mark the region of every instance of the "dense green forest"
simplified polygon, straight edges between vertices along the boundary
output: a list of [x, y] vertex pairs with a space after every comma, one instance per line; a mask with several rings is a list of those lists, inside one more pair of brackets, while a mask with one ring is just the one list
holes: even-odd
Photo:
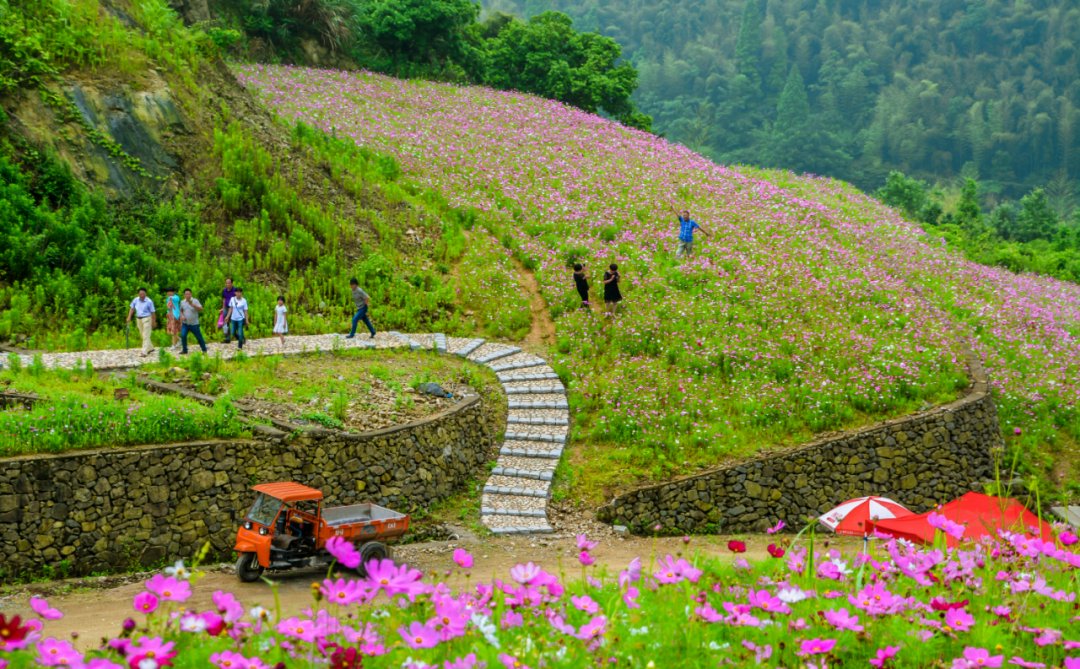
[[654, 116], [654, 129], [717, 160], [779, 167], [838, 177], [869, 191], [879, 188], [893, 169], [933, 183], [964, 177], [979, 180], [983, 207], [988, 209], [1041, 187], [1060, 219], [1069, 217], [1080, 175], [1080, 89], [1080, 5], [1070, 0], [915, 0], [889, 3], [845, 0], [484, 0], [485, 9], [529, 16], [554, 9], [571, 15], [578, 30], [599, 32], [617, 40], [640, 73], [640, 88], [634, 98], [643, 112]]

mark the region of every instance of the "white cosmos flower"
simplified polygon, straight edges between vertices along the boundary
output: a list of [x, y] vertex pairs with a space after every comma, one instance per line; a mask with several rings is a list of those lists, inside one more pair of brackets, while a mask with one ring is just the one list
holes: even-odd
[[183, 580], [188, 580], [190, 577], [190, 571], [184, 564], [183, 560], [177, 560], [173, 566], [168, 567], [164, 570], [167, 575]]
[[808, 596], [805, 591], [797, 587], [781, 589], [777, 593], [777, 597], [786, 604], [790, 604], [805, 600]]

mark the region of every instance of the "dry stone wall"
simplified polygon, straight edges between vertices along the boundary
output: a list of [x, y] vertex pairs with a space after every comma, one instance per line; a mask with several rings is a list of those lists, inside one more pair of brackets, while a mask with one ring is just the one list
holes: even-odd
[[895, 499], [918, 513], [979, 487], [980, 482], [994, 478], [994, 453], [1003, 446], [996, 410], [983, 369], [974, 359], [968, 362], [973, 383], [965, 397], [932, 410], [823, 439], [788, 450], [768, 454], [680, 480], [642, 488], [619, 496], [597, 511], [601, 521], [627, 526], [636, 533], [660, 533], [755, 532], [782, 520], [796, 529], [844, 500], [866, 495], [881, 495]]
[[283, 432], [267, 431], [257, 440], [179, 444], [20, 457], [0, 460], [0, 580], [64, 563], [73, 574], [120, 569], [190, 556], [208, 540], [216, 555], [228, 555], [232, 548], [237, 519], [251, 501], [250, 485], [274, 480], [294, 480], [323, 490], [330, 505], [372, 501], [404, 512], [424, 508], [459, 491], [465, 483], [484, 475], [501, 437], [501, 407], [488, 406], [478, 396], [469, 396], [439, 414], [400, 426], [360, 434], [315, 430], [287, 438]]

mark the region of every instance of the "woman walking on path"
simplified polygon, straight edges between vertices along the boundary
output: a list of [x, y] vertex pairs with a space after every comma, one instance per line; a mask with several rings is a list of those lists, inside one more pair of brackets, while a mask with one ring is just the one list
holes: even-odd
[[573, 275], [576, 289], [581, 299], [582, 303], [581, 308], [586, 309], [590, 309], [589, 296], [589, 284], [584, 269], [584, 264], [577, 263], [573, 265], [574, 270]]
[[617, 303], [623, 299], [619, 288], [620, 275], [618, 271], [617, 264], [612, 263], [609, 267], [609, 271], [606, 271], [603, 276], [604, 290], [604, 300], [609, 316], [614, 316]]
[[244, 329], [248, 322], [248, 302], [244, 298], [242, 289], [236, 287], [234, 296], [229, 303], [229, 307], [227, 318], [230, 330], [230, 334], [236, 337], [238, 343], [238, 347], [241, 351], [246, 340], [244, 332]]
[[222, 307], [219, 315], [218, 324], [218, 328], [223, 330], [225, 334], [225, 343], [230, 343], [231, 339], [231, 330], [229, 321], [227, 317], [229, 309], [230, 302], [235, 296], [236, 290], [233, 284], [233, 278], [225, 278], [225, 285], [222, 294]]
[[142, 355], [146, 356], [154, 351], [151, 339], [152, 331], [156, 323], [155, 309], [154, 304], [147, 296], [146, 288], [139, 287], [138, 296], [132, 300], [127, 317], [126, 323], [130, 323], [134, 314], [136, 318], [136, 323], [141, 336], [142, 344]]
[[181, 316], [180, 298], [176, 293], [176, 289], [169, 287], [166, 291], [166, 298], [165, 302], [166, 310], [166, 331], [171, 337], [173, 351], [179, 347], [179, 339], [181, 327], [180, 314]]
[[287, 316], [287, 309], [284, 296], [278, 296], [277, 301], [277, 305], [275, 308], [275, 320], [272, 332], [279, 336], [281, 347], [284, 348], [285, 340], [285, 335], [288, 331]]

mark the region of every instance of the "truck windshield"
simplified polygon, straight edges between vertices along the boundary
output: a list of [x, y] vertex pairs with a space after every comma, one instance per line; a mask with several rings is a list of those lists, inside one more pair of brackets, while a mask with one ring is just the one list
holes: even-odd
[[248, 518], [254, 522], [264, 526], [268, 526], [272, 524], [282, 505], [281, 501], [262, 493], [260, 493], [255, 500], [252, 507], [248, 513]]

